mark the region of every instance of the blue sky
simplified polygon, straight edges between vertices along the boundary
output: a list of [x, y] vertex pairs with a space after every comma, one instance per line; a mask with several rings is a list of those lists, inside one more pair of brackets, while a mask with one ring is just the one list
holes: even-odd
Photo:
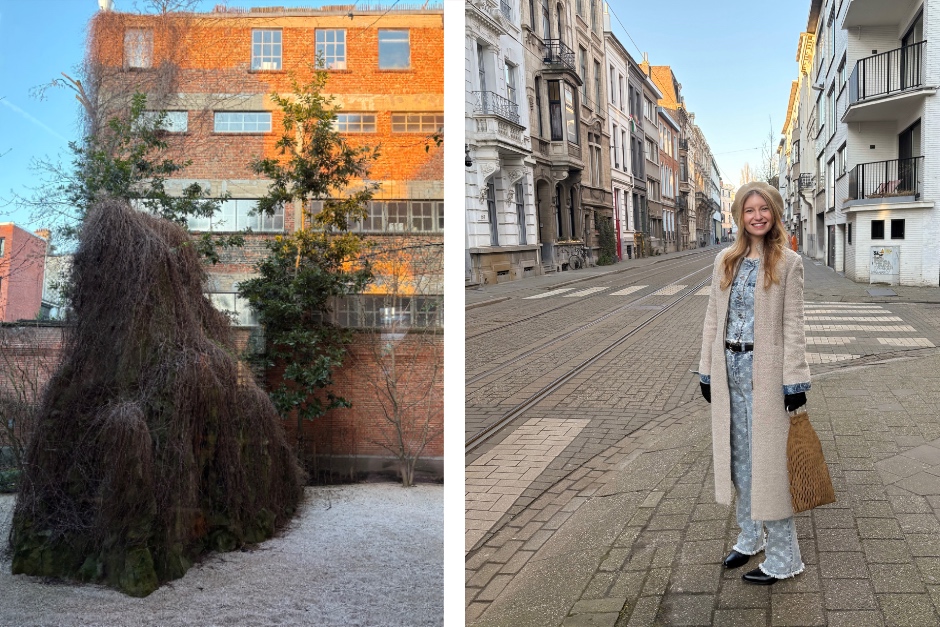
[[[746, 160], [756, 164], [772, 118], [774, 135], [779, 137], [792, 81], [798, 72], [795, 57], [799, 33], [805, 29], [810, 1], [779, 3], [749, 0], [666, 0], [641, 2], [617, 0], [610, 7], [629, 32], [629, 38], [616, 19], [612, 19], [614, 32], [638, 61], [646, 51], [653, 65], [671, 65], [682, 86], [686, 102], [708, 139], [724, 176], [737, 185], [741, 167]], [[78, 105], [71, 91], [60, 89], [47, 90], [44, 100], [35, 97], [35, 89], [60, 76], [60, 72], [73, 73], [82, 58], [86, 25], [97, 10], [97, 0], [0, 0], [0, 155], [0, 221], [12, 220], [34, 230], [43, 224], [30, 221], [29, 215], [6, 203], [12, 190], [24, 195], [38, 180], [28, 166], [36, 158], [61, 156], [67, 159], [67, 142], [78, 138]], [[311, 0], [229, 0], [229, 6], [315, 5]], [[134, 10], [134, 0], [115, 0], [115, 10]], [[463, 33], [447, 34], [448, 46], [462, 46]], [[217, 0], [204, 0], [201, 10], [210, 10]], [[461, 4], [446, 2], [448, 12]]]

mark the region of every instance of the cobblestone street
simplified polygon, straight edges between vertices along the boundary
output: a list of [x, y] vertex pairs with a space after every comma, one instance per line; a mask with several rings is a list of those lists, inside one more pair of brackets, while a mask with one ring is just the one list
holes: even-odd
[[696, 370], [711, 266], [718, 247], [493, 285], [467, 292], [466, 389], [466, 616], [472, 625], [935, 625], [940, 613], [940, 352], [940, 289], [893, 287], [894, 296], [878, 296], [805, 256], [807, 357], [814, 377], [807, 408], [823, 444], [837, 492], [838, 503], [796, 516], [806, 572], [772, 587], [752, 587], [739, 580], [744, 569], [723, 571], [720, 565], [736, 534], [731, 509], [714, 503], [708, 406], [699, 394]]

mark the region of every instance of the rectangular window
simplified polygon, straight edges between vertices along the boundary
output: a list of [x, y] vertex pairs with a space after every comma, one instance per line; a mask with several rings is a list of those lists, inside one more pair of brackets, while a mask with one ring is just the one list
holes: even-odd
[[595, 111], [600, 111], [601, 105], [603, 101], [602, 98], [602, 90], [601, 63], [595, 60], [594, 63], [595, 103]]
[[564, 129], [563, 114], [561, 100], [560, 81], [556, 80], [547, 80], [550, 125], [551, 141], [560, 141], [564, 139]]
[[827, 206], [832, 211], [835, 207], [835, 159], [828, 161], [827, 168], [827, 184], [826, 188]]
[[316, 29], [315, 38], [317, 62], [322, 69], [335, 70], [346, 70], [346, 33], [345, 29]]
[[623, 113], [624, 109], [624, 81], [623, 76], [619, 76], [619, 91], [620, 109]]
[[837, 124], [837, 98], [834, 90], [835, 86], [833, 85], [828, 94], [829, 114], [830, 125], [829, 134], [830, 138], [835, 133]]
[[372, 133], [376, 132], [376, 114], [348, 113], [341, 113], [336, 116], [335, 128], [339, 133]]
[[4, 257], [5, 251], [5, 238], [0, 238], [0, 258]]
[[849, 245], [853, 244], [852, 243], [852, 224], [848, 222], [847, 227], [847, 240]]
[[587, 87], [588, 83], [587, 76], [587, 67], [586, 63], [587, 59], [587, 52], [583, 47], [579, 47], [579, 61], [580, 77], [582, 81], [581, 90], [583, 99], [587, 100], [588, 89]]
[[392, 29], [378, 29], [378, 37], [379, 69], [410, 69], [410, 30]]
[[498, 216], [496, 204], [495, 176], [487, 182], [487, 203], [488, 219], [490, 231], [490, 246], [499, 246]]
[[572, 143], [579, 144], [578, 129], [578, 121], [576, 109], [576, 104], [572, 87], [567, 83], [565, 83], [564, 92], [565, 90], [565, 111], [567, 135], [567, 140]]
[[905, 237], [905, 219], [892, 219], [890, 224], [891, 234], [891, 239], [899, 239], [903, 240]]
[[250, 133], [271, 132], [271, 112], [216, 112], [214, 115], [214, 132], [221, 133]]
[[612, 151], [614, 167], [620, 169], [619, 154], [619, 135], [618, 128], [616, 124], [613, 125], [612, 136], [613, 142]]
[[444, 115], [441, 113], [402, 113], [391, 115], [392, 133], [423, 133], [427, 134], [434, 133], [441, 131], [444, 121]]
[[256, 29], [252, 31], [252, 47], [251, 70], [281, 70], [281, 38], [282, 34], [280, 30], [270, 29]]
[[248, 300], [240, 296], [236, 293], [210, 293], [206, 295], [214, 307], [219, 311], [228, 315], [232, 321], [233, 326], [258, 326], [258, 316], [250, 306]]
[[622, 157], [623, 169], [626, 170], [627, 160], [627, 138], [625, 130], [621, 130], [621, 143]]
[[524, 193], [524, 187], [522, 183], [515, 183], [515, 189], [514, 200], [516, 207], [517, 221], [519, 229], [519, 244], [524, 246], [527, 242], [526, 231], [525, 202]]
[[516, 74], [516, 67], [508, 62], [504, 60], [504, 67], [507, 95], [507, 99], [514, 104], [518, 104], [517, 99]]
[[840, 177], [846, 173], [846, 145], [844, 144], [838, 149], [837, 156], [838, 172]]
[[544, 137], [541, 97], [541, 77], [535, 77], [535, 103], [538, 125], [538, 137]]
[[883, 240], [885, 235], [885, 229], [884, 231], [885, 224], [885, 220], [872, 220], [871, 225], [871, 240]]
[[[404, 200], [391, 200], [387, 201], [370, 201], [368, 209], [368, 213], [364, 221], [356, 224], [353, 230], [360, 232], [441, 232], [443, 228], [443, 201], [437, 200], [412, 201]], [[314, 202], [314, 211], [318, 203]]]
[[844, 54], [840, 64], [838, 68], [838, 78], [840, 89], [845, 86], [847, 80], [846, 67], [846, 55]]
[[651, 100], [647, 98], [644, 98], [644, 111], [645, 117], [651, 121], [655, 122], [654, 114], [655, 108]]
[[[163, 118], [158, 130], [170, 133], [185, 133], [188, 129], [188, 111], [165, 111]], [[160, 112], [154, 111], [144, 111], [141, 116], [140, 121], [146, 128], [155, 125], [157, 120], [160, 116]]]
[[614, 66], [610, 66], [610, 79], [609, 88], [611, 103], [616, 107], [616, 94], [615, 90], [616, 84], [615, 85], [616, 74]]
[[124, 41], [124, 45], [125, 63], [128, 68], [152, 68], [153, 35], [152, 31], [148, 29], [129, 29], [125, 32]]
[[188, 221], [188, 226], [191, 231], [200, 232], [232, 232], [239, 231], [249, 228], [256, 232], [284, 232], [284, 207], [278, 208], [273, 215], [261, 214], [256, 213], [257, 201], [252, 199], [229, 199], [221, 202], [220, 210], [210, 217], [189, 216]]
[[629, 113], [632, 117], [636, 115], [635, 106], [635, 102], [634, 91], [632, 86], [628, 86], [629, 102]]

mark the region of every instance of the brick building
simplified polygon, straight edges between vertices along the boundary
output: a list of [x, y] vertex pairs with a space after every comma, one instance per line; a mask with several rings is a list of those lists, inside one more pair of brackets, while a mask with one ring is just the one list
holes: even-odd
[[[191, 231], [225, 232], [253, 228], [245, 247], [223, 255], [221, 264], [211, 267], [207, 293], [218, 307], [235, 313], [236, 324], [249, 330], [256, 324], [252, 312], [237, 294], [238, 283], [252, 276], [254, 265], [265, 252], [264, 239], [297, 229], [301, 222], [301, 206], [287, 206], [273, 216], [251, 215], [258, 198], [266, 193], [269, 182], [248, 170], [251, 160], [278, 156], [275, 144], [282, 131], [282, 116], [270, 97], [270, 93], [290, 94], [293, 75], [302, 83], [311, 76], [310, 64], [317, 60], [329, 74], [325, 90], [340, 110], [336, 124], [352, 146], [380, 144], [380, 156], [372, 165], [368, 182], [380, 184], [367, 218], [355, 228], [369, 237], [385, 261], [378, 266], [396, 275], [411, 275], [405, 282], [381, 275], [367, 293], [335, 303], [333, 315], [336, 323], [363, 330], [357, 337], [367, 345], [374, 329], [391, 320], [400, 325], [438, 328], [441, 324], [443, 221], [443, 150], [433, 138], [443, 127], [443, 12], [441, 8], [408, 8], [397, 4], [380, 7], [333, 6], [320, 9], [261, 8], [241, 9], [218, 7], [210, 13], [146, 15], [101, 11], [91, 23], [89, 57], [95, 78], [96, 106], [106, 115], [126, 109], [130, 95], [139, 90], [147, 95], [147, 110], [168, 111], [165, 126], [169, 157], [192, 163], [167, 185], [176, 194], [194, 182], [210, 189], [212, 195], [230, 194], [216, 217], [190, 220]], [[341, 409], [315, 428], [315, 449], [377, 462], [383, 452], [370, 432], [381, 428], [381, 416]], [[356, 406], [368, 407], [372, 399], [367, 388], [346, 386], [339, 390]], [[337, 376], [338, 384], [368, 375], [361, 359]], [[425, 452], [427, 458], [442, 458], [442, 442], [439, 436]], [[356, 442], [342, 442], [352, 430], [361, 435]], [[442, 423], [442, 409], [434, 419]], [[438, 393], [439, 384], [427, 382]], [[364, 182], [352, 181], [353, 190]], [[338, 425], [331, 433], [326, 424]]]
[[0, 223], [0, 322], [9, 322], [25, 319], [35, 319], [41, 314], [42, 306], [44, 264], [47, 245], [46, 240], [11, 223]]

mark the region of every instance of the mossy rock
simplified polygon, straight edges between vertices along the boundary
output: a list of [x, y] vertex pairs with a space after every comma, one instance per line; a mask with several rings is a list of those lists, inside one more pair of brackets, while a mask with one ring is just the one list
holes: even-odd
[[144, 597], [156, 590], [159, 585], [151, 553], [145, 546], [129, 550], [124, 559], [123, 568], [118, 577], [117, 586], [121, 591], [131, 596]]

